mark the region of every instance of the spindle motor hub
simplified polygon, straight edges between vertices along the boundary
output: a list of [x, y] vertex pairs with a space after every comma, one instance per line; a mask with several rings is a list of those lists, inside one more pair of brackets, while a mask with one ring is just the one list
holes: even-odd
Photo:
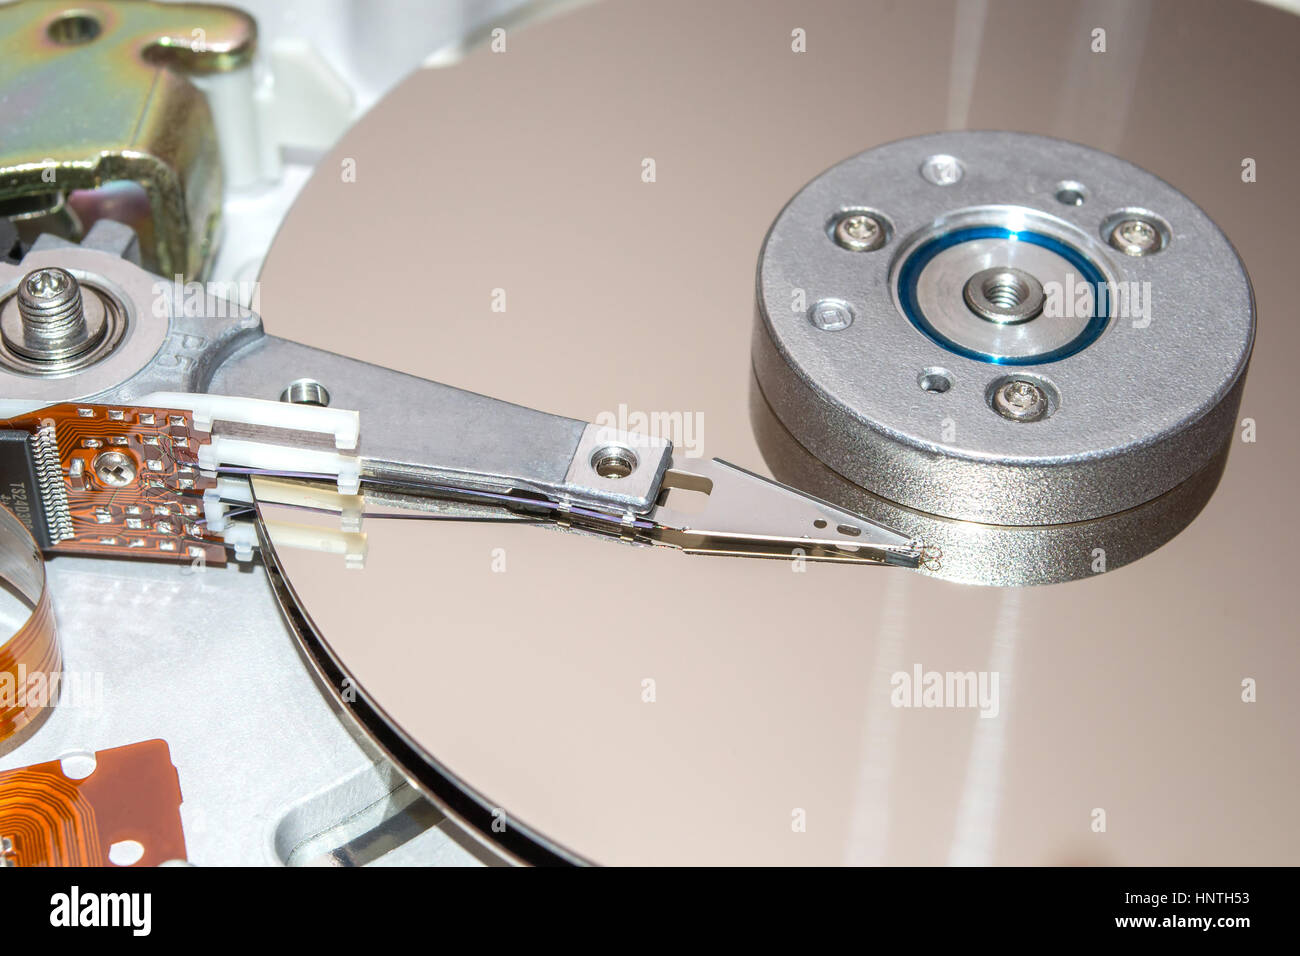
[[825, 171], [797, 193], [774, 221], [760, 254], [753, 358], [758, 385], [776, 416], [804, 448], [844, 477], [882, 498], [937, 516], [1004, 525], [1061, 524], [1116, 514], [1161, 496], [1204, 468], [1230, 439], [1254, 336], [1254, 307], [1248, 276], [1229, 241], [1202, 210], [1163, 180], [1107, 153], [1051, 138], [1008, 132], [948, 132], [895, 142], [859, 154]]

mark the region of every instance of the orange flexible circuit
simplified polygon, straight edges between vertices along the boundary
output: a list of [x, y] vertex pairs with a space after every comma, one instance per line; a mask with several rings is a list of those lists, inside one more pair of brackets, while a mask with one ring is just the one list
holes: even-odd
[[58, 697], [62, 667], [62, 657], [41, 554], [29, 532], [9, 510], [0, 507], [0, 576], [32, 609], [31, 615], [21, 628], [0, 646], [0, 753], [10, 749], [35, 730], [53, 709]]
[[[98, 866], [119, 865], [152, 866], [187, 857], [179, 807], [182, 799], [178, 776], [166, 741], [155, 739], [95, 753], [94, 766], [87, 776], [69, 777], [61, 760], [0, 773], [0, 867], [27, 866]], [[135, 843], [133, 862], [119, 861], [112, 848]]]
[[216, 485], [215, 479], [200, 474], [196, 449], [210, 437], [194, 428], [190, 411], [137, 406], [64, 403], [1, 421], [0, 428], [24, 431], [31, 435], [42, 471], [45, 520], [52, 534], [46, 552], [188, 561], [201, 557], [206, 564], [225, 565], [225, 545], [206, 536], [201, 520], [203, 491]]
[[0, 421], [0, 430], [16, 438], [29, 471], [15, 465], [0, 495], [0, 554], [0, 575], [33, 611], [27, 621], [12, 637], [0, 644], [0, 753], [17, 745], [50, 713], [60, 697], [62, 659], [40, 551], [225, 564], [225, 544], [208, 536], [202, 522], [204, 490], [215, 486], [215, 479], [200, 474], [196, 449], [209, 438], [194, 428], [191, 412], [169, 408], [63, 403]]

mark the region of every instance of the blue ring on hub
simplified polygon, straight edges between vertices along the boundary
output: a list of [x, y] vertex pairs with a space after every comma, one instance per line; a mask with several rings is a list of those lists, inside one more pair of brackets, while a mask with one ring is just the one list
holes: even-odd
[[[911, 253], [899, 272], [898, 283], [900, 304], [908, 320], [920, 331], [937, 344], [951, 352], [975, 360], [998, 365], [1019, 366], [1051, 363], [1068, 357], [1084, 349], [1099, 337], [1109, 323], [1108, 287], [1101, 271], [1088, 259], [1071, 246], [1051, 236], [1031, 231], [1017, 231], [997, 226], [978, 226], [959, 229], [931, 238]], [[1087, 325], [1073, 340], [1047, 353], [1031, 356], [999, 356], [970, 349], [942, 335], [926, 320], [917, 302], [917, 287], [922, 270], [935, 256], [947, 249], [964, 242], [988, 238], [997, 238], [1025, 242], [1045, 248], [1067, 260], [1094, 289], [1094, 312]]]

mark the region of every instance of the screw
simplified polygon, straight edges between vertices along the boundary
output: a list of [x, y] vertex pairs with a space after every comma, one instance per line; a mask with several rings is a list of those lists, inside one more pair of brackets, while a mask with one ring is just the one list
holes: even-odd
[[75, 285], [75, 279], [64, 270], [52, 267], [35, 270], [25, 277], [24, 282], [27, 293], [32, 297], [45, 300], [51, 299], [61, 295]]
[[22, 277], [13, 294], [0, 301], [0, 364], [11, 365], [28, 374], [45, 375], [71, 371], [92, 363], [102, 356], [101, 347], [114, 331], [120, 333], [125, 321], [115, 300], [90, 283], [84, 286], [67, 270], [52, 266], [33, 269]]
[[888, 234], [882, 222], [876, 217], [868, 213], [854, 212], [845, 214], [837, 221], [834, 231], [834, 238], [837, 244], [846, 249], [857, 252], [873, 251], [884, 245]]
[[1112, 246], [1128, 255], [1137, 257], [1156, 252], [1162, 248], [1163, 240], [1160, 230], [1151, 223], [1142, 219], [1127, 219], [1118, 223], [1111, 232], [1109, 241]]
[[68, 271], [55, 267], [46, 267], [29, 272], [19, 284], [17, 303], [22, 322], [24, 343], [27, 351], [55, 359], [74, 354], [84, 347], [88, 335], [80, 287], [75, 279]]
[[809, 316], [811, 321], [816, 327], [825, 331], [836, 331], [844, 329], [853, 323], [854, 315], [851, 307], [846, 303], [837, 299], [822, 299], [815, 303], [810, 310]]
[[132, 483], [136, 475], [136, 469], [132, 459], [122, 453], [114, 451], [106, 451], [96, 456], [92, 463], [92, 468], [100, 482], [106, 486], [117, 487], [123, 487]]
[[610, 479], [619, 479], [627, 477], [636, 470], [638, 462], [637, 457], [631, 449], [616, 445], [612, 445], [597, 450], [593, 455], [591, 461], [592, 468], [600, 477]]
[[1003, 417], [1016, 422], [1030, 422], [1037, 421], [1045, 417], [1050, 407], [1045, 390], [1033, 382], [1022, 380], [1011, 380], [996, 388], [993, 398], [994, 409]]

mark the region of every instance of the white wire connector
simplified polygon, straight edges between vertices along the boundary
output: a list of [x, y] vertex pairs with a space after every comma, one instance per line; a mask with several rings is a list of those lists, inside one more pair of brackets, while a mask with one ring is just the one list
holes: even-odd
[[[203, 393], [157, 392], [139, 398], [138, 404], [190, 411], [195, 430], [213, 433], [214, 423], [223, 422], [232, 424], [231, 434], [212, 433], [209, 441], [198, 447], [198, 464], [205, 472], [214, 473], [223, 465], [274, 472], [302, 473], [335, 476], [340, 494], [353, 495], [359, 491], [359, 461], [355, 455], [341, 453], [355, 450], [359, 440], [359, 413], [351, 410]], [[312, 441], [300, 442], [290, 433], [308, 433], [327, 437], [336, 450], [310, 446]]]
[[284, 402], [202, 393], [156, 392], [142, 397], [135, 404], [165, 408], [185, 409], [192, 412], [194, 426], [197, 430], [211, 432], [214, 420], [328, 434], [333, 436], [335, 447], [341, 450], [355, 450], [359, 436], [359, 415], [358, 411]]
[[339, 494], [353, 495], [359, 492], [360, 470], [359, 459], [332, 452], [230, 438], [216, 435], [206, 444], [199, 446], [198, 453], [199, 466], [206, 472], [215, 473], [221, 465], [251, 468], [259, 471], [336, 476]]
[[259, 546], [259, 540], [254, 522], [248, 521], [235, 521], [227, 524], [222, 533], [222, 537], [226, 545], [233, 547], [236, 560], [242, 562], [252, 561], [253, 550]]

